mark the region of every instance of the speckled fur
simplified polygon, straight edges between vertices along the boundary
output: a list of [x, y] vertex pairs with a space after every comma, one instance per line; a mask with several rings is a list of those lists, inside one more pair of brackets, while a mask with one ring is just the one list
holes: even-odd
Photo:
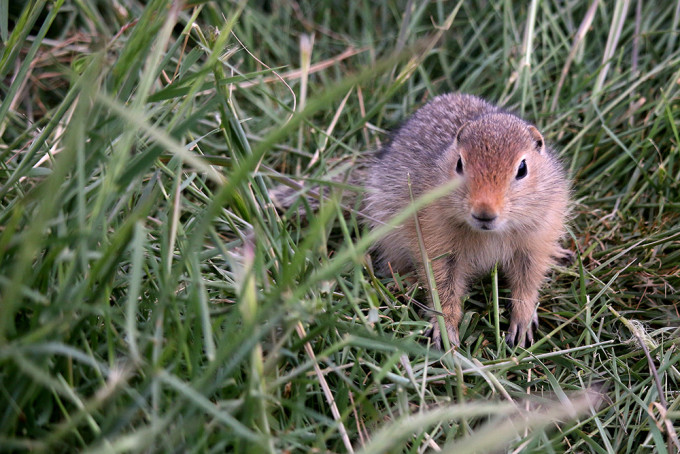
[[[569, 198], [569, 182], [561, 165], [536, 128], [518, 117], [473, 96], [460, 94], [448, 94], [437, 97], [416, 112], [397, 132], [390, 143], [379, 152], [368, 166], [364, 212], [374, 220], [368, 222], [372, 228], [388, 221], [411, 202], [407, 181], [410, 175], [414, 199], [454, 178], [460, 183], [453, 191], [418, 212], [426, 253], [431, 263], [449, 338], [458, 344], [458, 326], [462, 316], [461, 301], [472, 279], [487, 272], [497, 263], [507, 277], [512, 294], [510, 325], [506, 339], [511, 345], [533, 341], [532, 323], [537, 324], [536, 309], [539, 289], [552, 262], [568, 258], [570, 253], [557, 244], [563, 234]], [[381, 239], [375, 247], [381, 262], [402, 273], [415, 269], [423, 282], [427, 283], [414, 221], [410, 220]], [[524, 178], [517, 179], [518, 167], [524, 159], [528, 171]], [[441, 343], [441, 335], [435, 322], [433, 336], [436, 343]], [[459, 157], [462, 161], [462, 176], [456, 169]]]

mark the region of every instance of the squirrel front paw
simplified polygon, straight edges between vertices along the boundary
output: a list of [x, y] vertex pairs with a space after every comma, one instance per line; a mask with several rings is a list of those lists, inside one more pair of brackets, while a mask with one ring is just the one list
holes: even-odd
[[[442, 350], [444, 349], [442, 338], [442, 334], [440, 329], [440, 325], [437, 316], [431, 318], [430, 322], [432, 326], [429, 331], [429, 336], [432, 340], [432, 344], [436, 347]], [[446, 329], [449, 341], [452, 347], [456, 347], [460, 345], [459, 337], [458, 332], [458, 328], [453, 323], [445, 322]]]
[[510, 324], [506, 338], [506, 342], [510, 347], [521, 346], [525, 348], [534, 343], [533, 330], [534, 328], [538, 329], [538, 314], [534, 311], [532, 316], [530, 316], [528, 320], [524, 320], [515, 313], [512, 314]]

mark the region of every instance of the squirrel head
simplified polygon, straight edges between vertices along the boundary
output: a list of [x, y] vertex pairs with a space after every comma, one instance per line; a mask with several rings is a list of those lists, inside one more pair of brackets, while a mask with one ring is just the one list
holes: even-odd
[[453, 203], [457, 221], [464, 221], [476, 231], [501, 232], [508, 229], [520, 229], [540, 221], [542, 205], [541, 198], [549, 198], [549, 194], [541, 194], [545, 189], [545, 180], [552, 172], [543, 137], [537, 129], [514, 115], [506, 113], [491, 113], [471, 120], [459, 128], [454, 141], [446, 154], [448, 177], [460, 180]]

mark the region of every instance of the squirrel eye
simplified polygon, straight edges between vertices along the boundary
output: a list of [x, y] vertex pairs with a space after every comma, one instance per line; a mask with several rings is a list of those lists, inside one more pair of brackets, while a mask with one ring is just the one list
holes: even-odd
[[518, 168], [516, 176], [516, 180], [519, 180], [524, 178], [527, 174], [527, 166], [525, 160], [522, 160]]
[[462, 160], [459, 156], [456, 167], [456, 171], [459, 175], [463, 175], [463, 165]]

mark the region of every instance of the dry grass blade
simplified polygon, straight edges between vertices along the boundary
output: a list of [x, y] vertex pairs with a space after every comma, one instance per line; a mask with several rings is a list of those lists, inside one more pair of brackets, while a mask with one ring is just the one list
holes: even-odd
[[577, 54], [579, 47], [584, 39], [591, 25], [596, 13], [599, 2], [599, 0], [593, 0], [590, 5], [575, 35], [568, 55], [561, 72], [559, 80], [556, 86], [551, 105], [551, 110], [554, 111], [558, 108], [558, 102], [561, 91], [572, 63]]
[[[313, 348], [309, 342], [305, 342], [305, 350], [310, 359], [313, 363], [316, 374], [325, 397], [339, 430], [345, 447], [348, 452], [353, 453], [354, 451], [337, 406], [332, 392], [318, 364]], [[296, 324], [296, 331], [302, 341], [306, 338], [306, 333], [301, 323]]]

